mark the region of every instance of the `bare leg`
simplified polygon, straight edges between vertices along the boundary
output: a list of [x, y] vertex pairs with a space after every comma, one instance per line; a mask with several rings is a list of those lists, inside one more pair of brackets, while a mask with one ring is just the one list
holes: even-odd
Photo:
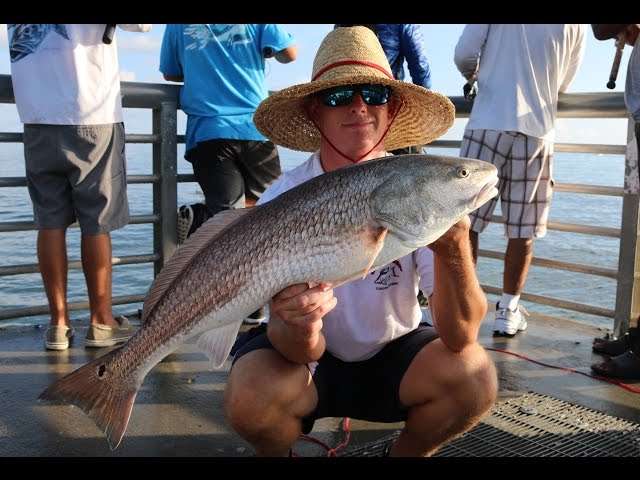
[[67, 301], [67, 262], [66, 239], [66, 228], [64, 229], [43, 229], [38, 231], [37, 240], [37, 253], [41, 275], [48, 300], [51, 326], [60, 326], [69, 325]]
[[81, 235], [81, 248], [82, 264], [87, 286], [90, 306], [91, 323], [115, 327], [119, 325], [112, 315], [112, 251], [110, 233], [96, 235]]
[[498, 386], [497, 374], [493, 363], [483, 348], [477, 344], [458, 352], [451, 351], [438, 338], [423, 348], [412, 362], [400, 385], [400, 398], [402, 403], [410, 406], [408, 418], [404, 428], [390, 450], [390, 456], [431, 456], [445, 443], [473, 428], [490, 409], [496, 398]]
[[225, 390], [224, 404], [230, 423], [237, 433], [250, 443], [258, 456], [288, 456], [290, 447], [301, 435], [302, 418], [312, 411], [317, 403], [317, 393], [308, 370], [305, 366], [288, 362], [274, 350], [260, 349], [246, 354], [233, 365]]
[[529, 238], [527, 239], [509, 239], [506, 252], [503, 279], [503, 292], [512, 295], [520, 295], [524, 287], [532, 259], [532, 248], [533, 240]]

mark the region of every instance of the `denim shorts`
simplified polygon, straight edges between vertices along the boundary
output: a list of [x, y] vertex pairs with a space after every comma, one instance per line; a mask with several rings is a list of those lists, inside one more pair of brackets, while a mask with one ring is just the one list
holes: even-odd
[[[399, 397], [399, 386], [404, 375], [417, 353], [426, 345], [438, 337], [435, 328], [422, 323], [418, 328], [389, 343], [379, 352], [368, 360], [353, 362], [344, 362], [326, 351], [317, 363], [312, 378], [318, 393], [318, 403], [313, 413], [303, 419], [302, 432], [308, 434], [312, 430], [315, 420], [326, 417], [346, 417], [368, 421], [388, 423], [406, 421], [409, 409], [401, 405]], [[233, 362], [248, 352], [263, 348], [273, 348], [267, 336], [266, 329], [268, 324], [264, 323], [240, 335], [232, 350], [234, 357]]]

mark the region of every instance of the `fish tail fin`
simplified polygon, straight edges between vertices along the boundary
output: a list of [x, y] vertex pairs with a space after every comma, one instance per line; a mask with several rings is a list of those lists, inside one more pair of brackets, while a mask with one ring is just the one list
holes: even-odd
[[120, 443], [126, 430], [136, 396], [141, 383], [128, 382], [121, 376], [116, 377], [112, 373], [112, 362], [114, 350], [104, 356], [90, 362], [56, 381], [43, 391], [37, 398], [73, 404], [81, 408], [105, 433], [111, 450], [115, 450]]

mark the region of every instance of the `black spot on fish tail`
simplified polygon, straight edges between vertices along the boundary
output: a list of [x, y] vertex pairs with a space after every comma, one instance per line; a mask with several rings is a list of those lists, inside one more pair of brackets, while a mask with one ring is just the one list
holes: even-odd
[[76, 405], [84, 411], [105, 432], [111, 450], [115, 450], [120, 443], [125, 433], [139, 387], [142, 383], [111, 372], [116, 349], [104, 356], [92, 361], [54, 382], [39, 395], [39, 399], [54, 401]]

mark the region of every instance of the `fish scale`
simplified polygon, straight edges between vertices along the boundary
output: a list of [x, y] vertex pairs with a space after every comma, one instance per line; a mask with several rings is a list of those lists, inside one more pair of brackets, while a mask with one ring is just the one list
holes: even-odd
[[148, 371], [173, 350], [193, 336], [200, 335], [197, 344], [217, 369], [223, 364], [235, 340], [243, 318], [263, 305], [280, 290], [292, 284], [331, 282], [336, 286], [360, 277], [434, 241], [461, 218], [496, 195], [497, 169], [487, 162], [462, 158], [427, 155], [399, 155], [364, 162], [316, 177], [283, 193], [271, 201], [249, 209], [222, 212], [203, 224], [176, 252], [153, 282], [145, 300], [142, 326], [124, 345], [60, 378], [41, 393], [40, 398], [67, 402], [79, 406], [105, 431], [110, 447], [115, 450], [124, 435], [137, 393]]

